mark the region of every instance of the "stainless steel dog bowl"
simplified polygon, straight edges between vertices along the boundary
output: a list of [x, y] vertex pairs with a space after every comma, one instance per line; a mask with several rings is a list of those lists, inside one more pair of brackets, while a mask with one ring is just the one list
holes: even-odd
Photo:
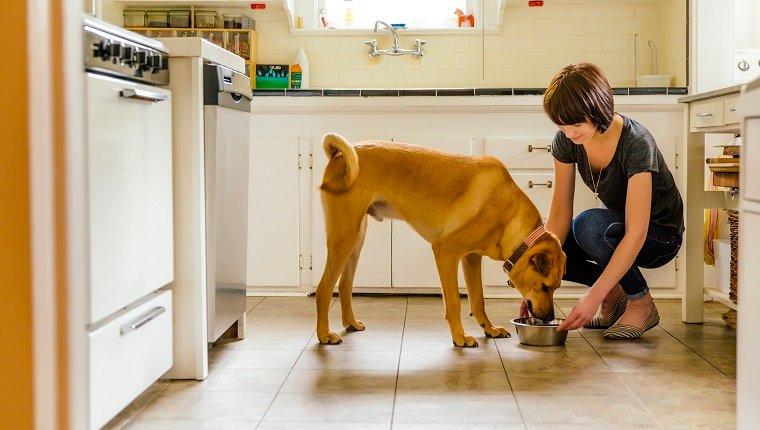
[[521, 344], [536, 346], [559, 346], [565, 343], [568, 331], [557, 331], [558, 325], [562, 323], [565, 319], [556, 319], [549, 321], [544, 321], [540, 319], [530, 317], [528, 318], [515, 318], [510, 321], [515, 327]]

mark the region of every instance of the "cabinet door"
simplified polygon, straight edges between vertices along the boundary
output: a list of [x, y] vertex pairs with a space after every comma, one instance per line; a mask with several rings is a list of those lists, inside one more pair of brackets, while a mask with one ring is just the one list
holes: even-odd
[[[373, 218], [369, 217], [367, 232], [359, 260], [354, 282], [354, 287], [391, 287], [391, 220], [377, 221]], [[319, 190], [322, 180], [327, 161], [323, 148], [321, 137], [313, 139], [313, 189], [312, 196], [313, 200], [312, 227], [312, 283], [315, 287], [319, 282], [324, 270], [326, 258], [326, 243], [324, 213]], [[363, 139], [352, 136], [345, 136], [351, 143], [369, 139]]]
[[300, 285], [299, 254], [299, 221], [300, 217], [299, 200], [298, 137], [279, 137], [277, 138], [252, 138], [250, 150], [249, 201], [248, 268], [247, 275], [247, 285], [261, 287], [295, 287]]
[[[421, 237], [404, 221], [393, 220], [392, 227], [391, 255], [392, 263], [392, 287], [413, 288], [440, 288], [440, 282], [431, 245]], [[471, 154], [471, 138], [410, 138], [403, 137], [394, 139], [394, 141], [421, 145], [445, 151], [462, 154]], [[459, 278], [460, 289], [465, 287], [463, 276], [460, 269]]]

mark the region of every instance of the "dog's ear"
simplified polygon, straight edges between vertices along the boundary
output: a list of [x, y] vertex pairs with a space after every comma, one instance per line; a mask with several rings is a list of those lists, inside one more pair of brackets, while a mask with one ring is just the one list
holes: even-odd
[[530, 257], [530, 261], [541, 275], [545, 277], [548, 277], [550, 273], [551, 260], [547, 253], [539, 252], [534, 254]]

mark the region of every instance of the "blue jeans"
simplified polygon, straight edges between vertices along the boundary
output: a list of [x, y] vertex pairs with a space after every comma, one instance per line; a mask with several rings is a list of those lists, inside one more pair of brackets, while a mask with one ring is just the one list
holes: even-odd
[[[563, 279], [589, 286], [593, 285], [609, 262], [614, 252], [625, 233], [624, 213], [602, 208], [592, 208], [581, 213], [571, 222], [571, 227], [563, 246], [567, 259], [566, 272]], [[650, 290], [639, 268], [658, 268], [672, 260], [679, 251], [682, 241], [682, 236], [673, 234], [654, 224], [650, 223], [645, 241], [632, 266], [618, 282], [630, 299], [637, 299], [642, 297]]]

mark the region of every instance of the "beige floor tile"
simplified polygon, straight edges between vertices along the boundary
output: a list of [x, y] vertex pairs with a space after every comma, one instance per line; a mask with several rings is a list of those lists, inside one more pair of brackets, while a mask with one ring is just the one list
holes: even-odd
[[329, 422], [289, 421], [262, 421], [256, 429], [257, 430], [347, 430], [390, 430], [391, 426], [389, 423], [355, 422]]
[[656, 429], [660, 430], [663, 428], [655, 423], [651, 422], [645, 425], [640, 423], [617, 423], [613, 425], [606, 423], [597, 424], [593, 423], [572, 424], [566, 423], [526, 423], [526, 430], [629, 430], [652, 429]]
[[573, 395], [579, 393], [591, 396], [614, 396], [628, 393], [628, 387], [614, 374], [599, 372], [587, 372], [582, 370], [575, 372], [556, 372], [546, 373], [542, 372], [509, 374], [509, 382], [516, 395], [547, 395], [552, 396]]
[[564, 346], [544, 347], [518, 345], [513, 348], [499, 348], [500, 354], [508, 375], [538, 373], [552, 373], [556, 372], [567, 373], [597, 373], [612, 372], [607, 364], [591, 346], [582, 338], [568, 339]]
[[290, 369], [272, 369], [222, 368], [211, 367], [207, 379], [201, 381], [191, 380], [176, 380], [171, 382], [164, 392], [168, 395], [181, 392], [204, 391], [212, 392], [219, 391], [249, 393], [263, 393], [275, 395], [288, 376]]
[[495, 422], [491, 423], [469, 422], [452, 422], [442, 423], [438, 422], [434, 423], [398, 423], [394, 421], [392, 428], [394, 430], [524, 430], [525, 428], [522, 422]]
[[504, 372], [500, 371], [467, 372], [457, 371], [430, 372], [404, 371], [398, 373], [397, 394], [425, 394], [448, 393], [466, 394], [470, 393], [479, 394], [507, 394], [511, 393], [510, 384]]
[[290, 332], [285, 330], [273, 331], [267, 331], [259, 329], [251, 330], [246, 333], [246, 338], [242, 340], [235, 340], [228, 342], [214, 344], [212, 350], [217, 351], [222, 351], [235, 349], [258, 350], [263, 350], [267, 351], [276, 350], [295, 350], [299, 351], [307, 346], [313, 335], [312, 331], [305, 332], [299, 331]]
[[393, 352], [397, 353], [401, 349], [402, 341], [402, 331], [395, 331], [372, 330], [368, 329], [360, 332], [350, 332], [342, 331], [337, 333], [341, 338], [343, 342], [337, 345], [323, 345], [319, 343], [316, 334], [312, 336], [309, 342], [304, 349], [306, 351], [353, 351], [376, 352]]
[[672, 371], [666, 371], [661, 369], [651, 372], [620, 372], [616, 373], [617, 378], [630, 389], [633, 394], [642, 397], [657, 397], [695, 399], [730, 398], [736, 396], [736, 386], [735, 382], [716, 370], [701, 373], [697, 373], [692, 369], [685, 368]]
[[294, 393], [280, 393], [275, 399], [263, 420], [264, 422], [275, 421], [292, 421], [342, 423], [349, 422], [369, 422], [390, 424], [393, 411], [394, 401], [394, 394], [364, 394]]
[[[441, 296], [354, 296], [353, 307], [357, 317], [368, 326], [364, 332], [346, 332], [341, 325], [341, 309], [336, 297], [331, 301], [330, 326], [345, 339], [341, 345], [320, 345], [315, 337], [316, 299], [312, 297], [248, 297], [247, 339], [219, 342], [209, 351], [210, 371], [206, 381], [158, 381], [108, 424], [108, 429], [363, 429], [528, 429], [532, 430], [735, 429], [736, 330], [726, 325], [720, 316], [728, 309], [719, 303], [706, 303], [704, 324], [683, 324], [680, 301], [656, 299], [662, 323], [636, 341], [606, 341], [601, 330], [582, 329], [570, 332], [564, 347], [536, 347], [521, 345], [510, 320], [518, 315], [519, 299], [487, 299], [485, 307], [492, 322], [506, 326], [513, 338], [488, 339], [469, 312], [467, 298], [461, 297], [461, 319], [466, 332], [479, 340], [479, 348], [453, 347]], [[557, 316], [565, 315], [578, 300], [556, 300]]]
[[248, 421], [233, 420], [229, 421], [219, 420], [147, 420], [141, 419], [130, 422], [124, 429], [127, 430], [254, 430], [259, 422], [258, 420]]
[[320, 393], [343, 394], [393, 394], [396, 386], [397, 375], [395, 370], [387, 371], [353, 370], [307, 370], [293, 369], [281, 389], [280, 393]]
[[601, 402], [599, 397], [581, 393], [569, 396], [565, 395], [561, 396], [544, 393], [523, 394], [519, 393], [516, 396], [519, 407], [525, 421], [528, 425], [535, 424], [583, 424], [606, 425], [613, 430], [617, 424], [632, 425], [638, 425], [642, 428], [657, 426], [657, 422], [641, 405], [633, 395], [624, 393], [614, 396], [605, 396]]
[[137, 416], [138, 420], [164, 419], [171, 420], [183, 419], [198, 420], [217, 420], [232, 421], [239, 420], [248, 421], [261, 419], [274, 398], [274, 394], [228, 392], [190, 391], [183, 392], [164, 392], [142, 410]]
[[296, 361], [300, 355], [302, 351], [294, 350], [257, 350], [235, 349], [237, 350], [211, 351], [215, 354], [209, 354], [209, 367], [247, 369], [290, 369]]
[[302, 353], [295, 365], [294, 369], [305, 370], [363, 370], [386, 371], [394, 371], [398, 368], [399, 352], [383, 352], [340, 350], [334, 348], [340, 345], [324, 345], [321, 350], [307, 350]]
[[150, 386], [102, 428], [105, 430], [112, 430], [121, 429], [126, 424], [145, 407], [156, 399], [172, 382], [168, 380], [159, 380]]
[[393, 416], [394, 428], [397, 423], [450, 423], [454, 422], [467, 423], [499, 423], [516, 424], [521, 423], [522, 419], [514, 398], [510, 393], [487, 394], [473, 393], [444, 393], [408, 394], [400, 393], [396, 395], [396, 401]]
[[450, 371], [467, 372], [465, 371], [476, 372], [504, 371], [498, 352], [481, 351], [477, 348], [458, 348], [452, 347], [452, 349], [443, 351], [402, 351], [400, 359], [399, 371], [404, 372], [414, 371], [419, 372], [441, 372]]
[[736, 405], [735, 396], [720, 396], [705, 398], [688, 395], [683, 395], [678, 397], [648, 396], [640, 397], [640, 401], [662, 426], [667, 429], [690, 430], [736, 430]]

